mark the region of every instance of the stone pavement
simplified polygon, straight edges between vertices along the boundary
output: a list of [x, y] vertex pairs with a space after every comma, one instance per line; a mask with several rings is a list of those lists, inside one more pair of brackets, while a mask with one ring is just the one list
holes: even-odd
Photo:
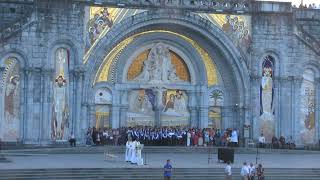
[[[0, 169], [20, 169], [67, 168], [140, 168], [140, 167], [124, 162], [124, 154], [114, 154], [116, 158], [106, 161], [105, 162], [103, 154], [40, 154], [36, 155], [19, 156], [15, 155], [5, 156], [12, 161], [9, 163], [0, 163]], [[146, 159], [147, 165], [141, 167], [146, 168], [161, 168], [167, 159], [171, 159], [172, 163], [175, 168], [221, 168], [226, 165], [222, 163], [218, 163], [217, 154], [213, 154], [213, 158], [209, 165], [208, 162], [208, 154], [200, 154], [192, 153], [188, 154], [166, 153], [148, 153]], [[258, 161], [258, 163], [262, 163], [265, 168], [320, 168], [320, 154], [260, 154]], [[256, 155], [252, 154], [235, 154], [235, 162], [232, 167], [241, 168], [242, 161], [251, 162], [255, 163], [256, 159]]]

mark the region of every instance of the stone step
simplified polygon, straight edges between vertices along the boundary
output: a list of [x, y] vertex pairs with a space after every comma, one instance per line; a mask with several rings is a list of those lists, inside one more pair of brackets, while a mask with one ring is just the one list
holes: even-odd
[[[125, 153], [125, 146], [91, 146], [89, 147], [77, 147], [73, 148], [69, 147], [61, 148], [42, 148], [11, 150], [7, 150], [1, 151], [5, 154], [20, 154], [18, 153], [27, 154], [94, 154], [106, 152], [113, 153]], [[142, 153], [209, 153], [207, 152], [213, 153], [217, 153], [219, 147], [193, 147], [171, 146], [145, 146]], [[258, 149], [259, 153], [264, 154], [278, 153], [280, 154], [284, 153], [285, 154], [319, 154], [320, 151], [293, 150], [283, 149]], [[256, 148], [244, 148], [238, 147], [240, 148], [234, 148], [236, 154], [256, 154], [257, 150]]]
[[[92, 169], [88, 168], [79, 168], [81, 169], [74, 168], [76, 169], [20, 169], [0, 170], [0, 179], [42, 179], [46, 177], [45, 179], [162, 179], [163, 169], [159, 168], [96, 168]], [[269, 168], [265, 170], [265, 174], [268, 179], [283, 180], [287, 180], [291, 179], [296, 180], [320, 180], [320, 169], [307, 169], [301, 168], [291, 169], [285, 168], [281, 169], [277, 168]], [[187, 180], [196, 179], [224, 179], [224, 168], [177, 168], [173, 170], [174, 179], [183, 179]], [[233, 179], [241, 179], [239, 174], [240, 170], [238, 167], [233, 169], [234, 174]]]

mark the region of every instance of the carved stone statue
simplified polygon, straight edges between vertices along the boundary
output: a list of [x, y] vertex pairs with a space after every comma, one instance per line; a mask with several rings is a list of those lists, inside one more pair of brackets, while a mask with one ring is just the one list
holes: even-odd
[[148, 55], [147, 61], [146, 59], [143, 64], [143, 69], [141, 73], [134, 79], [135, 81], [151, 83], [152, 84], [159, 84], [175, 82], [182, 82], [182, 80], [177, 76], [175, 67], [174, 66], [171, 61], [171, 58], [169, 50], [163, 43], [158, 43], [153, 47]]

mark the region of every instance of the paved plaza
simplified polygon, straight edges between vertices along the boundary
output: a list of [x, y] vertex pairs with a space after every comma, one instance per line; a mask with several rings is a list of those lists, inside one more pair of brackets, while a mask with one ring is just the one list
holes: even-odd
[[[21, 169], [66, 168], [141, 168], [161, 168], [165, 162], [166, 159], [171, 159], [172, 163], [175, 168], [206, 168], [210, 167], [214, 168], [225, 167], [224, 163], [218, 163], [217, 154], [213, 154], [209, 165], [208, 162], [208, 154], [186, 153], [181, 154], [177, 153], [150, 153], [146, 155], [146, 161], [147, 165], [141, 166], [134, 165], [124, 162], [124, 154], [113, 154], [115, 157], [109, 160], [105, 160], [103, 154], [47, 154], [21, 155], [9, 155], [5, 156], [12, 162], [8, 163], [0, 163], [0, 169]], [[296, 154], [286, 154], [276, 153], [274, 154], [260, 154], [259, 156], [258, 163], [262, 163], [266, 168], [320, 168], [320, 154], [313, 153], [313, 154], [302, 153]], [[235, 162], [232, 166], [239, 169], [243, 161], [256, 163], [256, 154], [235, 154]]]

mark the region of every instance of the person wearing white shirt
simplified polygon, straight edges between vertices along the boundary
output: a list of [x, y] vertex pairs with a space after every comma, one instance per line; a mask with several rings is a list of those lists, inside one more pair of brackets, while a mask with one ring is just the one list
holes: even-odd
[[249, 180], [254, 180], [256, 172], [256, 169], [254, 165], [252, 164], [254, 163], [250, 163], [250, 166], [248, 166], [249, 170]]
[[238, 143], [238, 134], [236, 129], [234, 129], [231, 134], [231, 141], [232, 147], [236, 147]]
[[227, 166], [225, 168], [225, 175], [226, 179], [225, 177], [226, 180], [231, 180], [232, 178], [232, 174], [230, 162], [229, 160], [227, 163]]
[[259, 146], [260, 148], [264, 148], [265, 146], [265, 138], [263, 134], [264, 133], [262, 133], [258, 140], [259, 142]]
[[242, 167], [241, 170], [240, 175], [242, 176], [243, 180], [248, 180], [249, 176], [249, 169], [246, 162], [244, 162]]

